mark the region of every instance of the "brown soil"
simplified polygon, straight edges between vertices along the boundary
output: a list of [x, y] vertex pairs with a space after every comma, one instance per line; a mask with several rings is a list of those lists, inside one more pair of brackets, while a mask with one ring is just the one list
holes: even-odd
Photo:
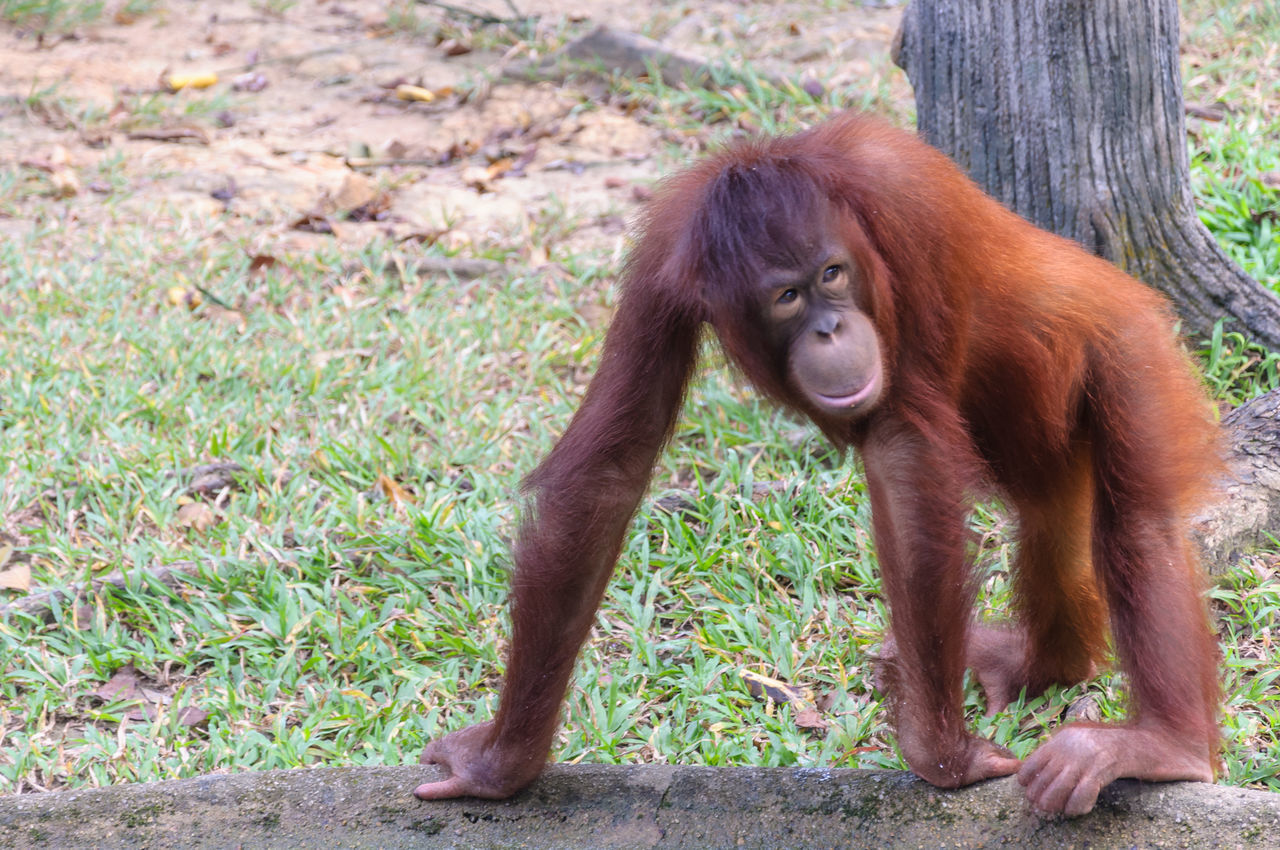
[[[665, 45], [732, 65], [746, 57], [754, 68], [789, 79], [813, 78], [831, 86], [888, 75], [895, 90], [910, 91], [886, 58], [898, 12], [850, 3], [610, 3], [599, 0], [459, 0], [452, 8], [365, 0], [207, 3], [170, 0], [131, 20], [116, 2], [97, 23], [45, 37], [7, 25], [0, 35], [0, 162], [20, 163], [18, 186], [0, 192], [0, 237], [21, 233], [51, 216], [83, 226], [128, 221], [211, 229], [271, 251], [316, 249], [333, 240], [352, 248], [376, 238], [442, 240], [450, 248], [473, 249], [533, 232], [531, 221], [551, 217], [584, 247], [620, 243], [623, 223], [671, 158], [660, 154], [672, 139], [696, 154], [716, 132], [678, 132], [588, 75], [517, 81], [503, 72], [542, 59], [602, 23], [655, 37]], [[168, 91], [162, 83], [171, 74], [218, 74], [212, 87]], [[400, 84], [420, 86], [436, 95], [431, 102], [405, 101], [395, 95]], [[477, 14], [510, 20], [487, 25]]]

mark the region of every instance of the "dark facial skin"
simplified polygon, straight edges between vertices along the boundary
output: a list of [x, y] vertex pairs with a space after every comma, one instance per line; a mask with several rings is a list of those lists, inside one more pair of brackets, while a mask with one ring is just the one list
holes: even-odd
[[834, 239], [826, 238], [817, 243], [800, 268], [769, 272], [763, 281], [762, 310], [776, 348], [786, 352], [787, 379], [811, 405], [826, 416], [852, 420], [867, 414], [879, 399], [884, 384], [880, 348], [872, 323], [857, 304], [857, 269], [845, 250]]

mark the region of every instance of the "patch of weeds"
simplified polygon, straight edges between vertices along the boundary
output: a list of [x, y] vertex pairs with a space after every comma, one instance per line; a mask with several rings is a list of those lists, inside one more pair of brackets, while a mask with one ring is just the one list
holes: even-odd
[[1200, 219], [1223, 246], [1230, 257], [1248, 273], [1273, 290], [1280, 290], [1280, 148], [1267, 140], [1280, 141], [1280, 123], [1234, 122], [1205, 129], [1192, 153], [1193, 182]]
[[1220, 578], [1209, 594], [1221, 637], [1226, 705], [1223, 716], [1226, 773], [1224, 778], [1228, 783], [1280, 790], [1280, 779], [1275, 772], [1275, 755], [1280, 746], [1280, 671], [1275, 665], [1272, 636], [1280, 623], [1280, 580], [1273, 555], [1237, 565]]
[[24, 206], [30, 199], [50, 194], [51, 188], [47, 177], [41, 172], [35, 169], [16, 167], [0, 167], [0, 217], [16, 217], [23, 214]]
[[19, 30], [33, 32], [40, 37], [68, 33], [81, 26], [97, 22], [103, 15], [105, 3], [100, 0], [0, 0], [0, 19], [9, 23]]
[[126, 130], [149, 128], [164, 125], [175, 120], [199, 123], [212, 120], [222, 113], [232, 111], [236, 104], [236, 96], [227, 91], [207, 92], [192, 90], [184, 90], [174, 94], [159, 92], [133, 95], [125, 100], [128, 116], [123, 125]]
[[1200, 218], [1235, 262], [1264, 285], [1280, 292], [1280, 116], [1280, 5], [1272, 0], [1186, 0], [1181, 7], [1188, 24], [1183, 33], [1183, 66], [1186, 103], [1209, 111], [1209, 120], [1190, 120], [1192, 182]]
[[[433, 29], [437, 45], [448, 41], [471, 50], [483, 50], [504, 53], [514, 47], [520, 47], [534, 56], [563, 42], [564, 23], [561, 16], [527, 16], [519, 12], [518, 4], [506, 3], [498, 13], [466, 9], [462, 4], [452, 5], [430, 3], [425, 0], [400, 0], [388, 8], [387, 25], [391, 30], [416, 34]], [[419, 13], [414, 6], [435, 6], [434, 17]]]
[[100, 159], [95, 168], [95, 182], [101, 184], [104, 194], [118, 194], [127, 188], [129, 184], [126, 170], [127, 162], [126, 156], [122, 150], [117, 149], [108, 152]]
[[1182, 37], [1185, 93], [1188, 104], [1221, 104], [1234, 113], [1256, 112], [1261, 115], [1276, 115], [1280, 106], [1280, 22], [1280, 4], [1272, 0], [1183, 0], [1180, 9], [1187, 24]]
[[1280, 355], [1246, 339], [1241, 333], [1224, 331], [1224, 319], [1215, 324], [1212, 336], [1196, 354], [1200, 360], [1207, 383], [1214, 398], [1225, 401], [1235, 406], [1280, 386]]
[[398, 0], [388, 5], [386, 13], [386, 27], [393, 32], [404, 35], [420, 35], [432, 28], [430, 23], [417, 9], [417, 4], [411, 0]]
[[83, 130], [107, 120], [108, 111], [97, 103], [85, 101], [61, 95], [59, 91], [61, 84], [58, 80], [43, 87], [37, 87], [35, 82], [27, 95], [20, 100], [21, 108], [34, 119], [54, 129], [63, 130], [68, 129]]
[[128, 23], [145, 16], [163, 7], [163, 0], [126, 0], [118, 9], [115, 15], [117, 22]]
[[788, 133], [818, 122], [834, 112], [850, 108], [890, 114], [894, 111], [887, 78], [881, 76], [873, 83], [828, 90], [815, 84], [807, 86], [788, 80], [776, 80], [745, 63], [734, 69], [713, 65], [707, 85], [669, 86], [655, 69], [645, 78], [614, 77], [611, 85], [621, 98], [633, 101], [653, 123], [683, 132], [700, 132], [710, 127], [716, 135]]
[[297, 5], [297, 0], [254, 0], [251, 5], [256, 10], [261, 13], [277, 18], [283, 18], [293, 7]]

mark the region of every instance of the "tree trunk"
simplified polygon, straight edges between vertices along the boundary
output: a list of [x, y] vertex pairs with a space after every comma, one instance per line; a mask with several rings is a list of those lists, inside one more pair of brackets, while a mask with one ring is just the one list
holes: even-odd
[[1196, 519], [1195, 537], [1201, 548], [1204, 561], [1212, 572], [1221, 572], [1223, 567], [1238, 560], [1244, 550], [1255, 545], [1276, 546], [1272, 537], [1280, 527], [1280, 466], [1277, 462], [1280, 446], [1280, 392], [1271, 392], [1245, 403], [1222, 419], [1230, 441], [1231, 451], [1228, 461], [1228, 476], [1223, 487], [1223, 497]]
[[988, 192], [1037, 225], [1071, 238], [1169, 295], [1183, 320], [1183, 332], [1192, 339], [1205, 338], [1223, 315], [1237, 320], [1235, 328], [1272, 349], [1280, 350], [1280, 301], [1229, 260], [1196, 216], [1190, 186], [1178, 49], [1177, 0], [914, 0], [905, 9], [895, 57], [915, 87], [919, 131], [926, 140], [954, 158]]

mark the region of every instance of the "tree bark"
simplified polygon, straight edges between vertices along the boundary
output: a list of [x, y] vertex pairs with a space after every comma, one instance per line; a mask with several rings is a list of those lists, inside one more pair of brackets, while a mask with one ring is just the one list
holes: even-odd
[[1178, 49], [1177, 0], [913, 0], [905, 10], [894, 57], [914, 85], [919, 130], [925, 139], [955, 159], [989, 193], [1037, 225], [1071, 238], [1169, 295], [1183, 320], [1182, 331], [1193, 339], [1207, 337], [1219, 318], [1235, 319], [1232, 327], [1272, 349], [1280, 349], [1280, 301], [1236, 266], [1223, 252], [1196, 216], [1190, 184]]
[[1280, 392], [1271, 392], [1243, 404], [1222, 419], [1232, 448], [1228, 462], [1228, 475], [1223, 487], [1223, 497], [1196, 520], [1195, 536], [1211, 572], [1223, 572], [1222, 567], [1238, 560], [1246, 549], [1257, 544], [1275, 546], [1272, 537], [1280, 527], [1280, 451]]

